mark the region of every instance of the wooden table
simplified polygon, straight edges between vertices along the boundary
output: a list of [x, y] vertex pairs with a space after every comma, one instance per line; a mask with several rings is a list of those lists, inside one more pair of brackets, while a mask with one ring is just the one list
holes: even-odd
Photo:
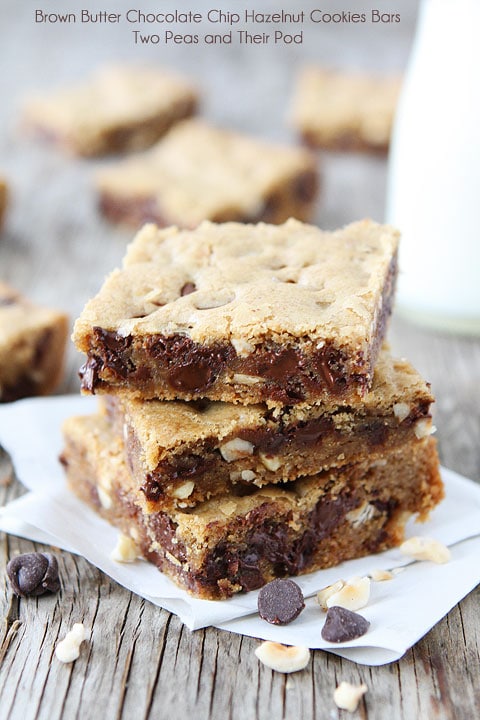
[[[63, 590], [58, 595], [25, 601], [13, 596], [2, 571], [11, 555], [38, 548], [34, 543], [0, 533], [0, 719], [53, 720], [60, 718], [187, 718], [298, 719], [344, 717], [332, 702], [333, 691], [339, 681], [364, 682], [370, 687], [355, 716], [372, 719], [475, 718], [480, 711], [478, 587], [397, 663], [377, 668], [362, 667], [317, 650], [307, 671], [285, 677], [260, 666], [253, 653], [258, 641], [212, 629], [189, 632], [178, 619], [121, 588], [85, 560], [65, 552], [59, 553]], [[346, 63], [403, 67], [411, 37], [417, 1], [381, 4], [402, 12], [401, 27], [371, 30], [368, 38], [353, 27], [321, 28], [300, 50], [224, 51], [220, 62], [218, 48], [203, 53], [187, 48], [140, 51], [120, 31], [103, 29], [70, 27], [37, 27], [31, 21], [31, 8], [3, 0], [1, 97], [12, 101], [0, 104], [0, 166], [12, 182], [12, 202], [5, 230], [0, 238], [0, 276], [41, 302], [65, 308], [73, 319], [108, 271], [118, 264], [130, 235], [107, 225], [97, 216], [90, 178], [97, 163], [76, 162], [28, 141], [16, 131], [19, 103], [26, 91], [81, 75], [98, 62], [119, 55], [124, 58], [161, 59], [195, 76], [208, 94], [203, 113], [220, 122], [276, 138], [289, 138], [283, 117], [294, 71], [304, 59], [338, 60], [339, 41]], [[428, 332], [395, 317], [389, 336], [395, 352], [408, 357], [432, 383], [437, 399], [435, 414], [442, 463], [474, 480], [480, 480], [480, 341]], [[334, 227], [366, 215], [382, 219], [386, 162], [378, 159], [330, 155], [320, 159], [325, 183], [316, 218], [323, 227]], [[55, 644], [77, 620], [85, 623], [93, 637], [73, 666], [51, 661]], [[60, 392], [77, 392], [78, 355], [69, 347], [67, 370]], [[0, 489], [0, 504], [22, 494], [17, 481]], [[130, 7], [127, 2], [118, 2], [115, 10]], [[50, 12], [62, 4], [51, 2]]]

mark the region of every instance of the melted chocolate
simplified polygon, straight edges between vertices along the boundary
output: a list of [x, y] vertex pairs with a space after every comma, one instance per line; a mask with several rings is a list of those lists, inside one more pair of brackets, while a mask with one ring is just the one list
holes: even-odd
[[233, 547], [227, 543], [220, 543], [205, 560], [205, 571], [209, 585], [215, 585], [218, 580], [228, 577], [230, 582], [241, 585], [246, 591], [261, 587], [264, 583], [261, 567], [263, 559], [269, 561], [274, 567], [275, 574], [279, 576], [297, 574], [307, 567], [318, 547], [318, 542], [329, 535], [335, 527], [339, 525], [345, 515], [360, 503], [355, 497], [346, 495], [328, 500], [322, 499], [309, 516], [309, 527], [300, 538], [292, 542], [288, 519], [280, 525], [270, 518], [264, 518], [264, 511], [262, 507], [254, 509], [249, 516], [249, 521], [254, 527], [248, 534], [243, 547]]

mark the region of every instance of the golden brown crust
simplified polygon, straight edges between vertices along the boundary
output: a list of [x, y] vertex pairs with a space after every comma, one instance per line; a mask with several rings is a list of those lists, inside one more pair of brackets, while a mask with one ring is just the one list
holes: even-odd
[[[96, 297], [88, 302], [75, 326], [74, 339], [79, 350], [102, 360], [102, 368], [97, 362], [95, 371], [100, 381], [99, 392], [123, 387], [144, 397], [189, 399], [202, 396], [217, 400], [247, 403], [275, 399], [275, 392], [284, 393], [283, 404], [304, 400], [311, 402], [332, 394], [361, 395], [371, 383], [373, 368], [389, 317], [395, 283], [398, 234], [393, 228], [365, 220], [328, 233], [291, 219], [282, 226], [204, 223], [192, 232], [146, 225], [137, 235], [125, 257], [123, 269], [113, 271]], [[170, 378], [161, 356], [165, 351], [165, 341], [178, 345], [189, 345], [184, 352], [196, 355], [181, 368], [181, 378]], [[121, 353], [121, 345], [128, 346], [128, 377], [118, 378], [117, 369], [102, 354], [105, 341]], [[210, 369], [217, 356], [219, 371], [207, 378], [208, 387], [197, 389], [197, 377], [182, 377], [197, 373], [198, 365], [208, 376], [206, 352]], [[296, 393], [295, 380], [302, 373], [304, 386]], [[262, 352], [270, 356], [270, 368], [263, 366]]]

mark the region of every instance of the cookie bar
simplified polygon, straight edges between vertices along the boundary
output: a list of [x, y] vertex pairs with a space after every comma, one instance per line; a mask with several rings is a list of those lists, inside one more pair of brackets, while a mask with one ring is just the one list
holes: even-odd
[[144, 556], [190, 593], [202, 598], [217, 599], [260, 587], [275, 577], [302, 574], [397, 545], [402, 541], [405, 521], [414, 513], [422, 521], [444, 494], [439, 474], [435, 440], [428, 438], [386, 451], [381, 461], [366, 458], [363, 462], [328, 471], [289, 484], [286, 489], [270, 485], [243, 496], [228, 495], [210, 500], [191, 510], [151, 511], [143, 493], [139, 490], [124, 461], [121, 439], [110, 431], [104, 417], [98, 416], [87, 419], [71, 418], [64, 427], [67, 445], [62, 456], [70, 489], [100, 514], [134, 539]]
[[212, 402], [144, 401], [125, 397], [121, 400], [108, 396], [107, 413], [117, 433], [124, 438], [127, 463], [146, 498], [158, 508], [194, 506], [209, 498], [250, 487], [291, 481], [305, 475], [315, 475], [321, 470], [362, 461], [366, 454], [383, 456], [385, 451], [425, 437], [433, 431], [429, 407], [433, 399], [428, 386], [406, 360], [393, 360], [385, 350], [377, 361], [372, 389], [362, 401], [342, 406], [303, 405], [279, 407], [274, 413], [264, 405], [239, 406], [230, 403]]
[[28, 396], [49, 394], [57, 385], [62, 374], [65, 348], [68, 330], [68, 317], [59, 311], [36, 306], [7, 285], [0, 281], [0, 402], [7, 402]]
[[237, 133], [219, 129], [197, 120], [187, 120], [177, 125], [149, 151], [103, 170], [97, 176], [100, 209], [106, 217], [115, 222], [121, 222], [137, 228], [150, 220], [161, 226], [176, 225], [192, 229], [203, 220], [282, 223], [291, 216], [304, 221], [310, 219], [317, 189], [316, 161], [309, 152], [300, 148], [273, 145]]
[[127, 251], [123, 269], [112, 272], [97, 296], [87, 304], [75, 325], [74, 338], [78, 349], [89, 356], [81, 371], [83, 392], [117, 393], [124, 391], [148, 398], [189, 400], [202, 397], [230, 402], [284, 404], [316, 401], [333, 396], [340, 399], [362, 397], [371, 384], [375, 364], [390, 314], [396, 276], [398, 235], [392, 228], [366, 220], [352, 224], [335, 232], [324, 232], [291, 219], [282, 226], [202, 223], [195, 231], [159, 230], [155, 225], [145, 225]]
[[48, 97], [32, 99], [25, 107], [25, 125], [37, 135], [60, 145], [70, 152], [82, 156], [98, 156], [110, 153], [139, 150], [151, 146], [176, 122], [190, 116], [195, 112], [198, 101], [197, 93], [189, 83], [174, 75], [159, 69], [124, 65], [102, 67], [84, 84], [60, 91]]
[[7, 204], [8, 194], [8, 190], [6, 181], [0, 176], [0, 228], [1, 228], [3, 221], [6, 208]]
[[314, 147], [336, 150], [371, 151], [384, 153], [388, 150], [393, 120], [401, 83], [400, 77], [382, 77], [329, 70], [307, 66], [298, 78], [291, 115], [293, 124], [306, 142]]

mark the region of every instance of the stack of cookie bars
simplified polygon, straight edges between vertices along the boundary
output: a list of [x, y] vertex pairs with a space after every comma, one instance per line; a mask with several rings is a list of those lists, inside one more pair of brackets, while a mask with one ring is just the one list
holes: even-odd
[[81, 372], [84, 393], [102, 393], [97, 415], [71, 418], [64, 425], [65, 447], [62, 458], [72, 490], [131, 539], [141, 553], [187, 591], [201, 598], [218, 599], [259, 587], [276, 577], [300, 574], [391, 547], [402, 541], [405, 522], [412, 514], [424, 519], [443, 495], [430, 413], [431, 389], [406, 360], [394, 360], [383, 343], [394, 294], [398, 237], [391, 228], [362, 220], [330, 234], [292, 219], [281, 225], [204, 222], [193, 231], [145, 225], [128, 249], [121, 269], [115, 270], [83, 311], [73, 331], [77, 347], [88, 356]]

